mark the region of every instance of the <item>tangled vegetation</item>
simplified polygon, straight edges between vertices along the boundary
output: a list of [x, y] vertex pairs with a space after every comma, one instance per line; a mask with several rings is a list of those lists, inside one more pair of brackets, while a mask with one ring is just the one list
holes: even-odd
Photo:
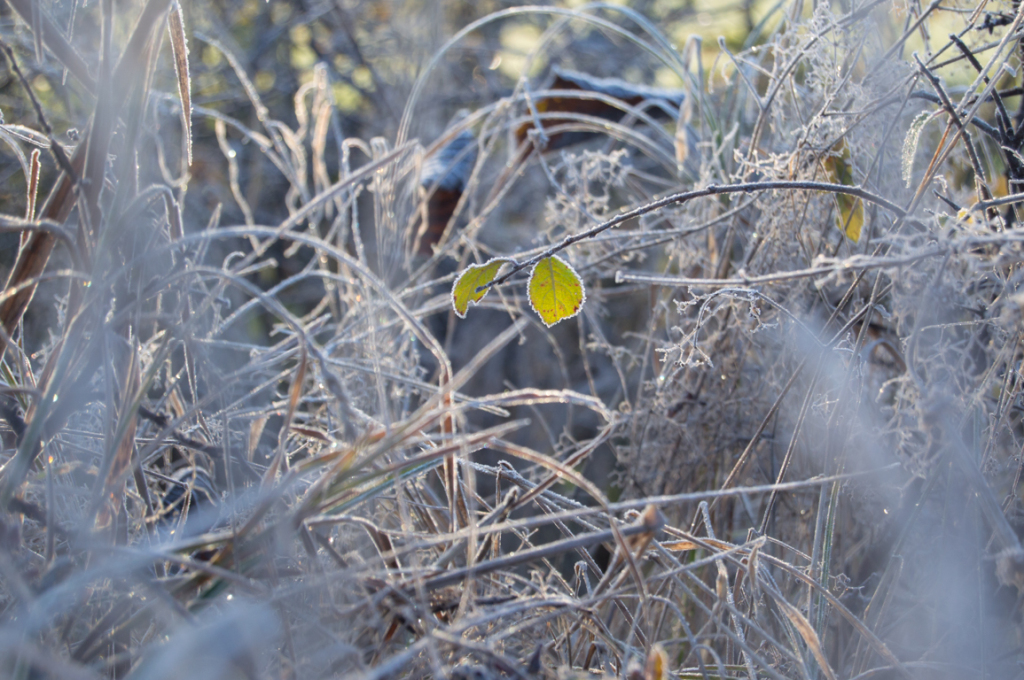
[[576, 678], [1018, 678], [1022, 672], [1024, 401], [1024, 306], [1022, 6], [984, 1], [745, 2], [735, 8], [643, 0], [615, 5], [354, 1], [8, 0], [0, 10], [0, 243], [6, 285], [0, 295], [0, 673], [11, 678]]

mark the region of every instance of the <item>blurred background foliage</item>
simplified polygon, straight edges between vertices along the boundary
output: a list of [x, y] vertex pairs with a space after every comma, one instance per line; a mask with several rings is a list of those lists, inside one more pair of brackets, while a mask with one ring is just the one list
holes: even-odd
[[[222, 49], [229, 51], [250, 79], [271, 118], [295, 126], [294, 97], [302, 85], [312, 82], [317, 64], [325, 68], [337, 113], [331, 134], [364, 139], [382, 136], [393, 140], [412, 84], [439, 48], [462, 28], [493, 12], [519, 7], [521, 3], [486, 1], [478, 2], [352, 1], [314, 2], [228, 0], [224, 2], [183, 2], [182, 6], [190, 39], [194, 105], [214, 110], [253, 126], [257, 115]], [[464, 38], [446, 54], [415, 114], [415, 133], [429, 144], [457, 110], [481, 108], [510, 93], [522, 75], [537, 77], [555, 62], [600, 76], [616, 76], [632, 82], [680, 88], [681, 84], [671, 71], [641, 58], [631, 59], [625, 39], [584, 25], [557, 37], [558, 43], [533, 56], [531, 68], [524, 72], [528, 57], [535, 51], [548, 21], [543, 15], [522, 14], [488, 24]], [[710, 55], [718, 52], [715, 41], [721, 35], [732, 48], [741, 48], [754, 28], [767, 29], [782, 3], [667, 2], [663, 0], [644, 0], [622, 4], [647, 17], [681, 48], [693, 34], [705, 37]], [[23, 65], [58, 134], [83, 127], [91, 107], [75, 86], [63, 87], [68, 76], [51, 62], [27, 58]], [[282, 198], [254, 155], [242, 147], [240, 165], [255, 181], [240, 181], [255, 215], [264, 223], [273, 223], [284, 214]], [[95, 65], [96, 15], [82, 0], [56, 0], [44, 4], [58, 25], [73, 28], [69, 33], [83, 55]], [[220, 201], [228, 211], [237, 210], [229, 196], [215, 193], [223, 188], [221, 159], [200, 154], [192, 173], [197, 182], [196, 217]], [[20, 87], [9, 71], [0, 85], [0, 100], [7, 122], [31, 122], [33, 115]], [[5, 6], [0, 17], [22, 56], [34, 54], [30, 29]], [[197, 149], [217, 150], [213, 120], [199, 113], [195, 129]], [[1, 177], [11, 201], [19, 198], [19, 165], [7, 162]], [[125, 38], [134, 2], [119, 0], [118, 38]], [[154, 85], [170, 94], [175, 88], [173, 71], [164, 67]], [[156, 120], [171, 127], [176, 123], [170, 102]], [[583, 2], [552, 3], [552, 7], [578, 8]], [[175, 149], [165, 149], [173, 166]]]
[[[196, 181], [185, 208], [189, 217], [200, 222], [220, 203], [226, 221], [241, 222], [245, 216], [229, 192], [223, 155], [215, 136], [214, 119], [201, 113], [207, 108], [253, 127], [259, 116], [223, 51], [227, 50], [248, 77], [271, 119], [296, 127], [294, 95], [323, 68], [336, 109], [329, 132], [336, 140], [348, 137], [394, 139], [413, 82], [445, 42], [469, 24], [493, 13], [522, 7], [519, 2], [354, 1], [227, 0], [182, 3], [191, 49], [196, 157], [190, 176]], [[554, 44], [539, 44], [552, 16], [520, 12], [471, 32], [445, 53], [416, 109], [411, 134], [426, 145], [435, 140], [458, 110], [478, 110], [510, 94], [523, 76], [537, 80], [556, 65], [599, 76], [616, 76], [633, 83], [675, 88], [685, 86], [671, 69], [652, 60], [623, 37], [586, 24], [576, 24], [554, 36]], [[711, 85], [729, 82], [731, 67], [718, 47], [719, 37], [730, 50], [739, 51], [762, 42], [792, 8], [778, 0], [639, 0], [617, 3], [646, 18], [680, 50], [696, 36], [702, 40], [704, 69]], [[26, 72], [58, 135], [68, 135], [69, 143], [87, 120], [92, 102], [77, 87], [64, 87], [69, 75], [51, 61], [35, 61], [31, 31], [5, 6], [0, 11], [5, 33], [14, 41]], [[286, 182], [254, 146], [234, 137], [228, 141], [238, 154], [239, 182], [256, 222], [271, 225], [286, 216]], [[96, 60], [97, 16], [83, 0], [52, 0], [45, 8], [94, 66]], [[34, 117], [19, 84], [8, 70], [0, 83], [0, 106], [7, 122], [31, 123]], [[16, 157], [4, 153], [0, 173], [6, 206], [24, 200], [24, 177]], [[893, 42], [908, 19], [906, 6], [896, 2], [888, 22], [875, 22], [882, 42]], [[150, 120], [154, 126], [177, 126], [175, 105], [169, 97]], [[973, 72], [964, 62], [952, 60], [940, 72], [953, 82], [967, 80]], [[116, 0], [122, 20], [114, 23], [120, 39], [130, 30], [131, 0]], [[170, 95], [175, 91], [174, 70], [162, 67], [154, 85]], [[0, 263], [11, 263], [13, 235], [6, 234]], [[907, 53], [928, 40], [924, 29], [907, 40]], [[165, 164], [174, 167], [180, 148], [161, 148]], [[54, 171], [53, 161], [44, 155], [44, 187]], [[929, 23], [930, 30], [941, 36], [945, 19], [941, 16]], [[550, 4], [569, 9], [584, 6], [582, 0]], [[339, 159], [335, 153], [329, 160], [331, 176], [337, 176]]]

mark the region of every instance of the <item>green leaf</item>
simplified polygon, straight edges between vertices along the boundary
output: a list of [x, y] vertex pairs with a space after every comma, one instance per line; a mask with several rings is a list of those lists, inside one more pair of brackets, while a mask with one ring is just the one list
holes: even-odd
[[575, 271], [566, 262], [555, 256], [538, 261], [531, 274], [528, 285], [528, 295], [531, 306], [548, 328], [562, 320], [576, 316], [585, 300], [585, 293], [582, 281]]
[[453, 285], [451, 296], [454, 309], [459, 318], [465, 318], [470, 304], [479, 302], [487, 293], [489, 289], [484, 287], [494, 280], [502, 266], [510, 260], [503, 258], [495, 258], [481, 265], [471, 265], [456, 279]]

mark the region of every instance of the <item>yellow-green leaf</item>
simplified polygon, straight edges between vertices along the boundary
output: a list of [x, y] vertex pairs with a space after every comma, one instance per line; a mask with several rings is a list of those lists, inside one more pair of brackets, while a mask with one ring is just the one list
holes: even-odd
[[[834, 194], [839, 212], [836, 218], [837, 226], [842, 229], [848, 238], [855, 242], [859, 241], [864, 221], [864, 207], [861, 199], [845, 194]], [[826, 159], [824, 163], [830, 182], [851, 186], [855, 186], [852, 169], [850, 151], [844, 140], [840, 140], [833, 148], [835, 154]]]
[[471, 265], [454, 281], [451, 295], [453, 307], [457, 315], [461, 318], [465, 318], [470, 304], [479, 302], [487, 293], [488, 288], [482, 288], [494, 280], [503, 264], [507, 263], [509, 260], [502, 258], [495, 258], [481, 265]]
[[668, 680], [670, 671], [668, 666], [669, 660], [666, 652], [660, 643], [656, 643], [650, 650], [647, 658], [643, 675], [644, 680]]
[[838, 226], [843, 229], [847, 237], [855, 243], [859, 241], [864, 221], [864, 208], [862, 200], [845, 194], [837, 194], [836, 197], [840, 212], [837, 222]]
[[528, 296], [531, 306], [545, 324], [550, 327], [562, 320], [576, 316], [585, 300], [585, 293], [582, 281], [575, 271], [565, 262], [555, 256], [545, 258], [536, 264], [531, 274], [528, 285]]

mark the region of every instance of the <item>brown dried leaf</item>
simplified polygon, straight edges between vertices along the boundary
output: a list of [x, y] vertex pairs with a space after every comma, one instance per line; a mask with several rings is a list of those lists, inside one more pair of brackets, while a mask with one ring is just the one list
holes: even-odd
[[824, 654], [818, 635], [810, 623], [797, 608], [784, 599], [782, 595], [772, 589], [767, 589], [777, 604], [796, 629], [807, 645], [828, 680], [835, 680], [835, 675]]
[[96, 528], [104, 528], [110, 525], [117, 513], [118, 505], [123, 498], [128, 471], [130, 467], [135, 444], [135, 437], [137, 428], [138, 412], [134, 400], [140, 388], [141, 381], [139, 355], [137, 347], [131, 354], [125, 382], [121, 387], [119, 398], [120, 402], [120, 423], [117, 429], [120, 435], [104, 484], [103, 499], [96, 518]]
[[168, 15], [168, 27], [173, 55], [175, 71], [177, 77], [178, 91], [182, 108], [182, 121], [185, 140], [188, 166], [192, 165], [192, 135], [191, 116], [192, 112], [190, 75], [188, 61], [188, 49], [180, 3], [175, 2]]
[[294, 417], [303, 392], [304, 381], [307, 369], [307, 352], [303, 348], [292, 384], [289, 390], [289, 398], [283, 426], [280, 432], [277, 451], [264, 476], [264, 481], [268, 482], [276, 477], [285, 462], [285, 454], [286, 444], [289, 434], [292, 430], [292, 421]]
[[247, 461], [252, 462], [262, 434], [269, 419], [269, 415], [264, 415], [257, 418], [251, 423], [248, 441], [247, 456]]
[[30, 158], [30, 175], [28, 179], [27, 188], [26, 220], [31, 221], [35, 219], [36, 202], [38, 194], [38, 185], [40, 166], [40, 153], [39, 149], [33, 149]]
[[685, 540], [681, 540], [679, 541], [675, 541], [663, 543], [660, 545], [667, 550], [680, 552], [683, 551], [695, 550], [700, 547], [695, 543]]

